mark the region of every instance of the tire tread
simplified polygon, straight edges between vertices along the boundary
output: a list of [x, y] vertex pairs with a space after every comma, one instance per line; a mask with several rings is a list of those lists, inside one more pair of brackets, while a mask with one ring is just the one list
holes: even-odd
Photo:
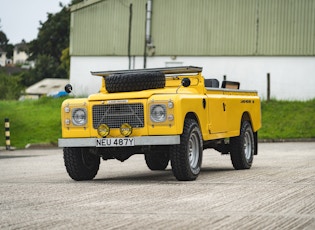
[[77, 181], [88, 180], [92, 180], [96, 175], [99, 169], [100, 159], [99, 157], [95, 155], [94, 163], [93, 168], [87, 168], [84, 164], [83, 160], [82, 159], [82, 154], [91, 154], [87, 152], [86, 152], [81, 148], [64, 148], [63, 151], [64, 161], [66, 169], [68, 174], [72, 179]]
[[[247, 128], [250, 127], [251, 130], [251, 126], [249, 122], [247, 121], [243, 121], [241, 125], [240, 135], [236, 137], [230, 138], [230, 142], [231, 150], [230, 154], [233, 167], [237, 170], [248, 169], [250, 168], [252, 164], [252, 159], [251, 162], [247, 162], [243, 152], [244, 136], [245, 133]], [[255, 145], [255, 141], [252, 134], [252, 137], [253, 141], [252, 145]], [[252, 153], [252, 158], [254, 154], [255, 153]]]
[[146, 72], [144, 73], [136, 73], [118, 74], [114, 74], [109, 76], [105, 78], [106, 84], [106, 89], [109, 93], [122, 92], [140, 91], [142, 90], [151, 89], [164, 88], [165, 86], [165, 75], [161, 72]]
[[[194, 180], [198, 177], [199, 173], [195, 174], [191, 171], [187, 157], [186, 152], [187, 154], [187, 144], [190, 134], [190, 130], [192, 130], [194, 125], [198, 127], [198, 125], [194, 119], [186, 119], [184, 125], [184, 129], [183, 133], [180, 138], [180, 145], [176, 145], [172, 146], [171, 151], [171, 164], [173, 173], [177, 180], [182, 181], [189, 181]], [[202, 152], [199, 156], [200, 158], [200, 163], [199, 167], [201, 167], [202, 156]], [[201, 152], [202, 150], [202, 143], [199, 147], [201, 148]], [[199, 130], [199, 135], [201, 138], [201, 134]]]

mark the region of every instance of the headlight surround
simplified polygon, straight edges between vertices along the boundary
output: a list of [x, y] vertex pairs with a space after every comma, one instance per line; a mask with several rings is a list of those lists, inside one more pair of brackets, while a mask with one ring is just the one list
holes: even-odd
[[153, 104], [155, 105], [151, 105], [150, 110], [150, 117], [153, 122], [164, 122], [166, 119], [167, 115], [166, 106], [163, 104]]
[[86, 109], [82, 108], [76, 108], [72, 110], [72, 123], [77, 126], [82, 126], [86, 124], [87, 122], [87, 113]]

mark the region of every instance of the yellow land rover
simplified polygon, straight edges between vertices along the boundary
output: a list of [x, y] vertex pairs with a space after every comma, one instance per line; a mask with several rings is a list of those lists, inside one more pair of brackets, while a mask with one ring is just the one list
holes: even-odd
[[[252, 166], [253, 158], [257, 153], [257, 133], [261, 126], [261, 119], [260, 100], [256, 91], [240, 90], [238, 82], [224, 81], [220, 84], [217, 79], [205, 79], [202, 73], [202, 68], [193, 66], [178, 67], [92, 72], [93, 75], [102, 77], [102, 84], [99, 93], [91, 95], [87, 98], [69, 98], [64, 101], [61, 108], [62, 138], [58, 140], [59, 147], [63, 147], [65, 167], [70, 177], [75, 180], [92, 180], [98, 172], [101, 158], [105, 160], [114, 159], [124, 161], [134, 154], [142, 154], [149, 169], [154, 170], [165, 170], [170, 162], [173, 173], [177, 180], [184, 181], [196, 180], [201, 169], [203, 149], [212, 148], [224, 154], [230, 154], [232, 164], [235, 169], [248, 169]], [[66, 91], [71, 92], [72, 86], [67, 84]]]

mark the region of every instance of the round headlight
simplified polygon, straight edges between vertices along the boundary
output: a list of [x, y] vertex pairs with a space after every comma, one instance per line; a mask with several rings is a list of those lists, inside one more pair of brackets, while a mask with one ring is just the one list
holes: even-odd
[[150, 117], [153, 122], [164, 122], [166, 119], [166, 106], [164, 105], [160, 105], [161, 104], [157, 105], [152, 105], [150, 111]]
[[131, 135], [132, 131], [132, 126], [127, 123], [125, 123], [121, 125], [120, 129], [120, 133], [124, 136], [126, 137]]
[[98, 134], [103, 137], [106, 137], [110, 132], [110, 128], [105, 124], [101, 124], [97, 129]]
[[72, 114], [72, 121], [74, 125], [81, 126], [86, 124], [87, 120], [86, 110], [82, 108], [77, 108], [79, 109], [73, 109]]

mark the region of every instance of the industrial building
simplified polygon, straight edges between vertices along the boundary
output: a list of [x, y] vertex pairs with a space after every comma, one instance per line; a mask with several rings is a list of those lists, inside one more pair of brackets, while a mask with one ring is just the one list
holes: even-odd
[[271, 80], [271, 97], [276, 99], [297, 100], [315, 99], [315, 1], [311, 0], [86, 0], [71, 7], [70, 52], [71, 58], [70, 81], [73, 85], [77, 95], [87, 95], [98, 91], [101, 84], [101, 79], [91, 75], [90, 71], [146, 68], [190, 65], [203, 67], [204, 78], [218, 78], [221, 82], [225, 76], [228, 80], [241, 81], [241, 89], [257, 89], [261, 98], [266, 99], [267, 77], [269, 72]]

